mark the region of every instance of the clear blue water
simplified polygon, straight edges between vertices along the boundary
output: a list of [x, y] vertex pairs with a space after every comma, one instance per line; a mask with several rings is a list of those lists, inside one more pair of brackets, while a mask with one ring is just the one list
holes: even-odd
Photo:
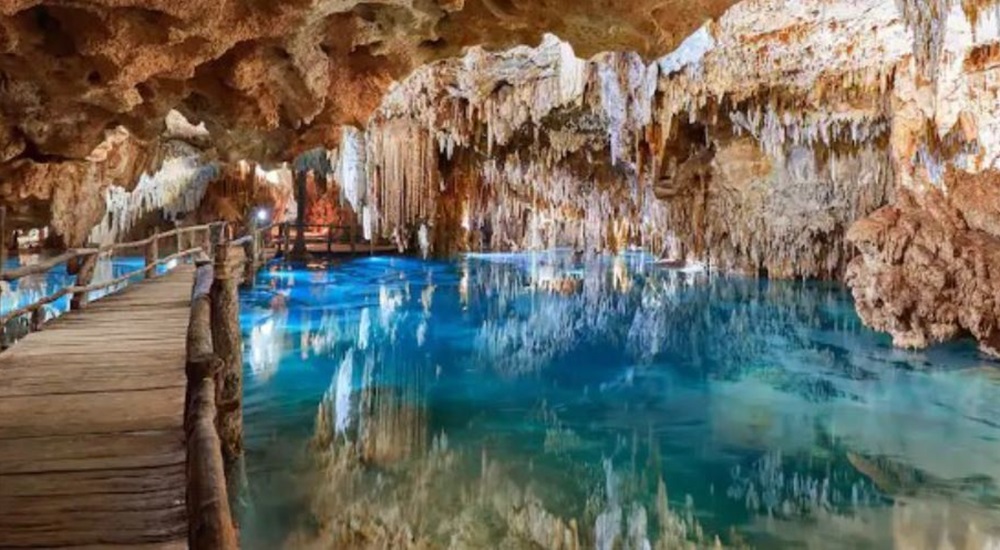
[[[6, 284], [0, 294], [0, 314], [19, 309], [75, 283], [75, 275], [69, 275], [65, 264], [61, 264], [43, 274], [31, 275]], [[97, 266], [93, 282], [113, 279], [143, 267], [145, 258], [138, 256], [116, 256], [102, 259]], [[8, 258], [4, 265], [5, 269], [13, 269], [36, 263], [47, 256], [36, 254], [25, 254]], [[66, 296], [46, 307], [47, 317], [53, 318], [69, 310], [70, 297]], [[104, 290], [92, 292], [89, 299], [95, 300], [118, 290], [124, 286], [117, 286]], [[167, 272], [167, 266], [158, 266], [158, 274]], [[136, 276], [133, 281], [142, 279]]]
[[472, 256], [449, 263], [397, 258], [362, 258], [332, 265], [272, 266], [242, 298], [245, 357], [246, 478], [241, 503], [243, 543], [247, 548], [573, 548], [675, 548], [683, 545], [776, 548], [986, 548], [1000, 543], [1000, 370], [968, 341], [917, 353], [893, 349], [888, 338], [862, 327], [845, 289], [833, 284], [758, 281], [658, 269], [639, 255], [577, 263], [568, 253]]

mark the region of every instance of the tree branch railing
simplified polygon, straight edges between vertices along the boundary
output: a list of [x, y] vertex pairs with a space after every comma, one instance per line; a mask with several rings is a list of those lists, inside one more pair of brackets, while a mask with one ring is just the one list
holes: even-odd
[[212, 303], [210, 289], [214, 284], [214, 268], [209, 264], [196, 270], [186, 345], [186, 374], [187, 380], [184, 419], [184, 426], [187, 444], [186, 479], [186, 504], [188, 520], [188, 547], [195, 550], [228, 550], [239, 548], [230, 508], [222, 443], [218, 430], [219, 417], [217, 404], [219, 380], [225, 364], [214, 352], [212, 334]]
[[263, 262], [264, 242], [270, 235], [273, 225], [252, 228], [244, 237], [214, 245], [214, 263], [200, 266], [196, 270], [187, 340], [187, 385], [185, 407], [185, 427], [187, 438], [187, 508], [189, 524], [188, 545], [195, 550], [236, 550], [238, 542], [231, 512], [227, 477], [232, 478], [243, 453], [242, 374], [243, 365], [241, 328], [239, 322], [239, 283], [253, 280], [257, 269]]
[[[90, 293], [126, 283], [135, 277], [154, 278], [158, 267], [192, 256], [204, 250], [201, 245], [190, 246], [198, 240], [187, 237], [193, 234], [204, 233], [202, 241], [216, 239], [224, 230], [225, 222], [217, 222], [209, 224], [178, 228], [167, 232], [155, 234], [147, 238], [135, 241], [105, 245], [98, 248], [77, 248], [35, 264], [7, 271], [0, 272], [0, 281], [12, 282], [28, 276], [45, 273], [62, 264], [70, 264], [69, 271], [77, 276], [76, 283], [0, 316], [0, 334], [9, 321], [28, 314], [33, 314], [30, 330], [39, 330], [45, 319], [35, 314], [41, 312], [43, 307], [68, 295], [72, 295], [71, 310], [78, 310], [86, 307]], [[91, 283], [97, 259], [123, 249], [145, 248], [145, 261], [143, 267], [106, 281]], [[159, 242], [169, 238], [177, 238], [177, 253], [159, 259]]]

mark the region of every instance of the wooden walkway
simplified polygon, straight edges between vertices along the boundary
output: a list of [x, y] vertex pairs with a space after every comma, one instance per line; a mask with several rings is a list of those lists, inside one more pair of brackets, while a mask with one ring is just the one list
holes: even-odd
[[193, 267], [181, 266], [161, 278], [131, 286], [120, 293], [93, 303], [85, 311], [69, 313], [0, 354], [0, 548], [81, 546], [96, 547], [123, 545], [156, 548], [186, 548], [187, 524], [185, 508], [185, 448], [183, 426], [185, 387], [185, 341], [190, 312]]

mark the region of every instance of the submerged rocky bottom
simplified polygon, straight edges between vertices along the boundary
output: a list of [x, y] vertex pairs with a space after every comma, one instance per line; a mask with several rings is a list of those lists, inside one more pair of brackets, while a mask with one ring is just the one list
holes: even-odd
[[579, 260], [567, 253], [469, 256], [452, 263], [371, 257], [332, 265], [273, 266], [259, 276], [257, 289], [244, 293], [246, 474], [240, 505], [242, 541], [249, 548], [678, 548], [692, 547], [825, 548], [989, 548], [1000, 544], [1000, 371], [967, 341], [918, 353], [893, 349], [888, 338], [863, 328], [843, 287], [828, 284], [770, 282], [664, 270], [638, 255]]

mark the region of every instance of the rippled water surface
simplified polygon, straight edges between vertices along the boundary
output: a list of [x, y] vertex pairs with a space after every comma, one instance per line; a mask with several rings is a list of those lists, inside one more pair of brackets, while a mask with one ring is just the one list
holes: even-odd
[[246, 547], [381, 548], [665, 548], [714, 546], [773, 548], [998, 548], [1000, 538], [1000, 371], [966, 342], [919, 353], [893, 350], [887, 338], [862, 327], [847, 292], [835, 285], [765, 282], [656, 269], [641, 255], [579, 262], [567, 253], [473, 256], [449, 263], [370, 257], [328, 266], [273, 267], [259, 276], [257, 288], [244, 294], [246, 474], [240, 508]]

